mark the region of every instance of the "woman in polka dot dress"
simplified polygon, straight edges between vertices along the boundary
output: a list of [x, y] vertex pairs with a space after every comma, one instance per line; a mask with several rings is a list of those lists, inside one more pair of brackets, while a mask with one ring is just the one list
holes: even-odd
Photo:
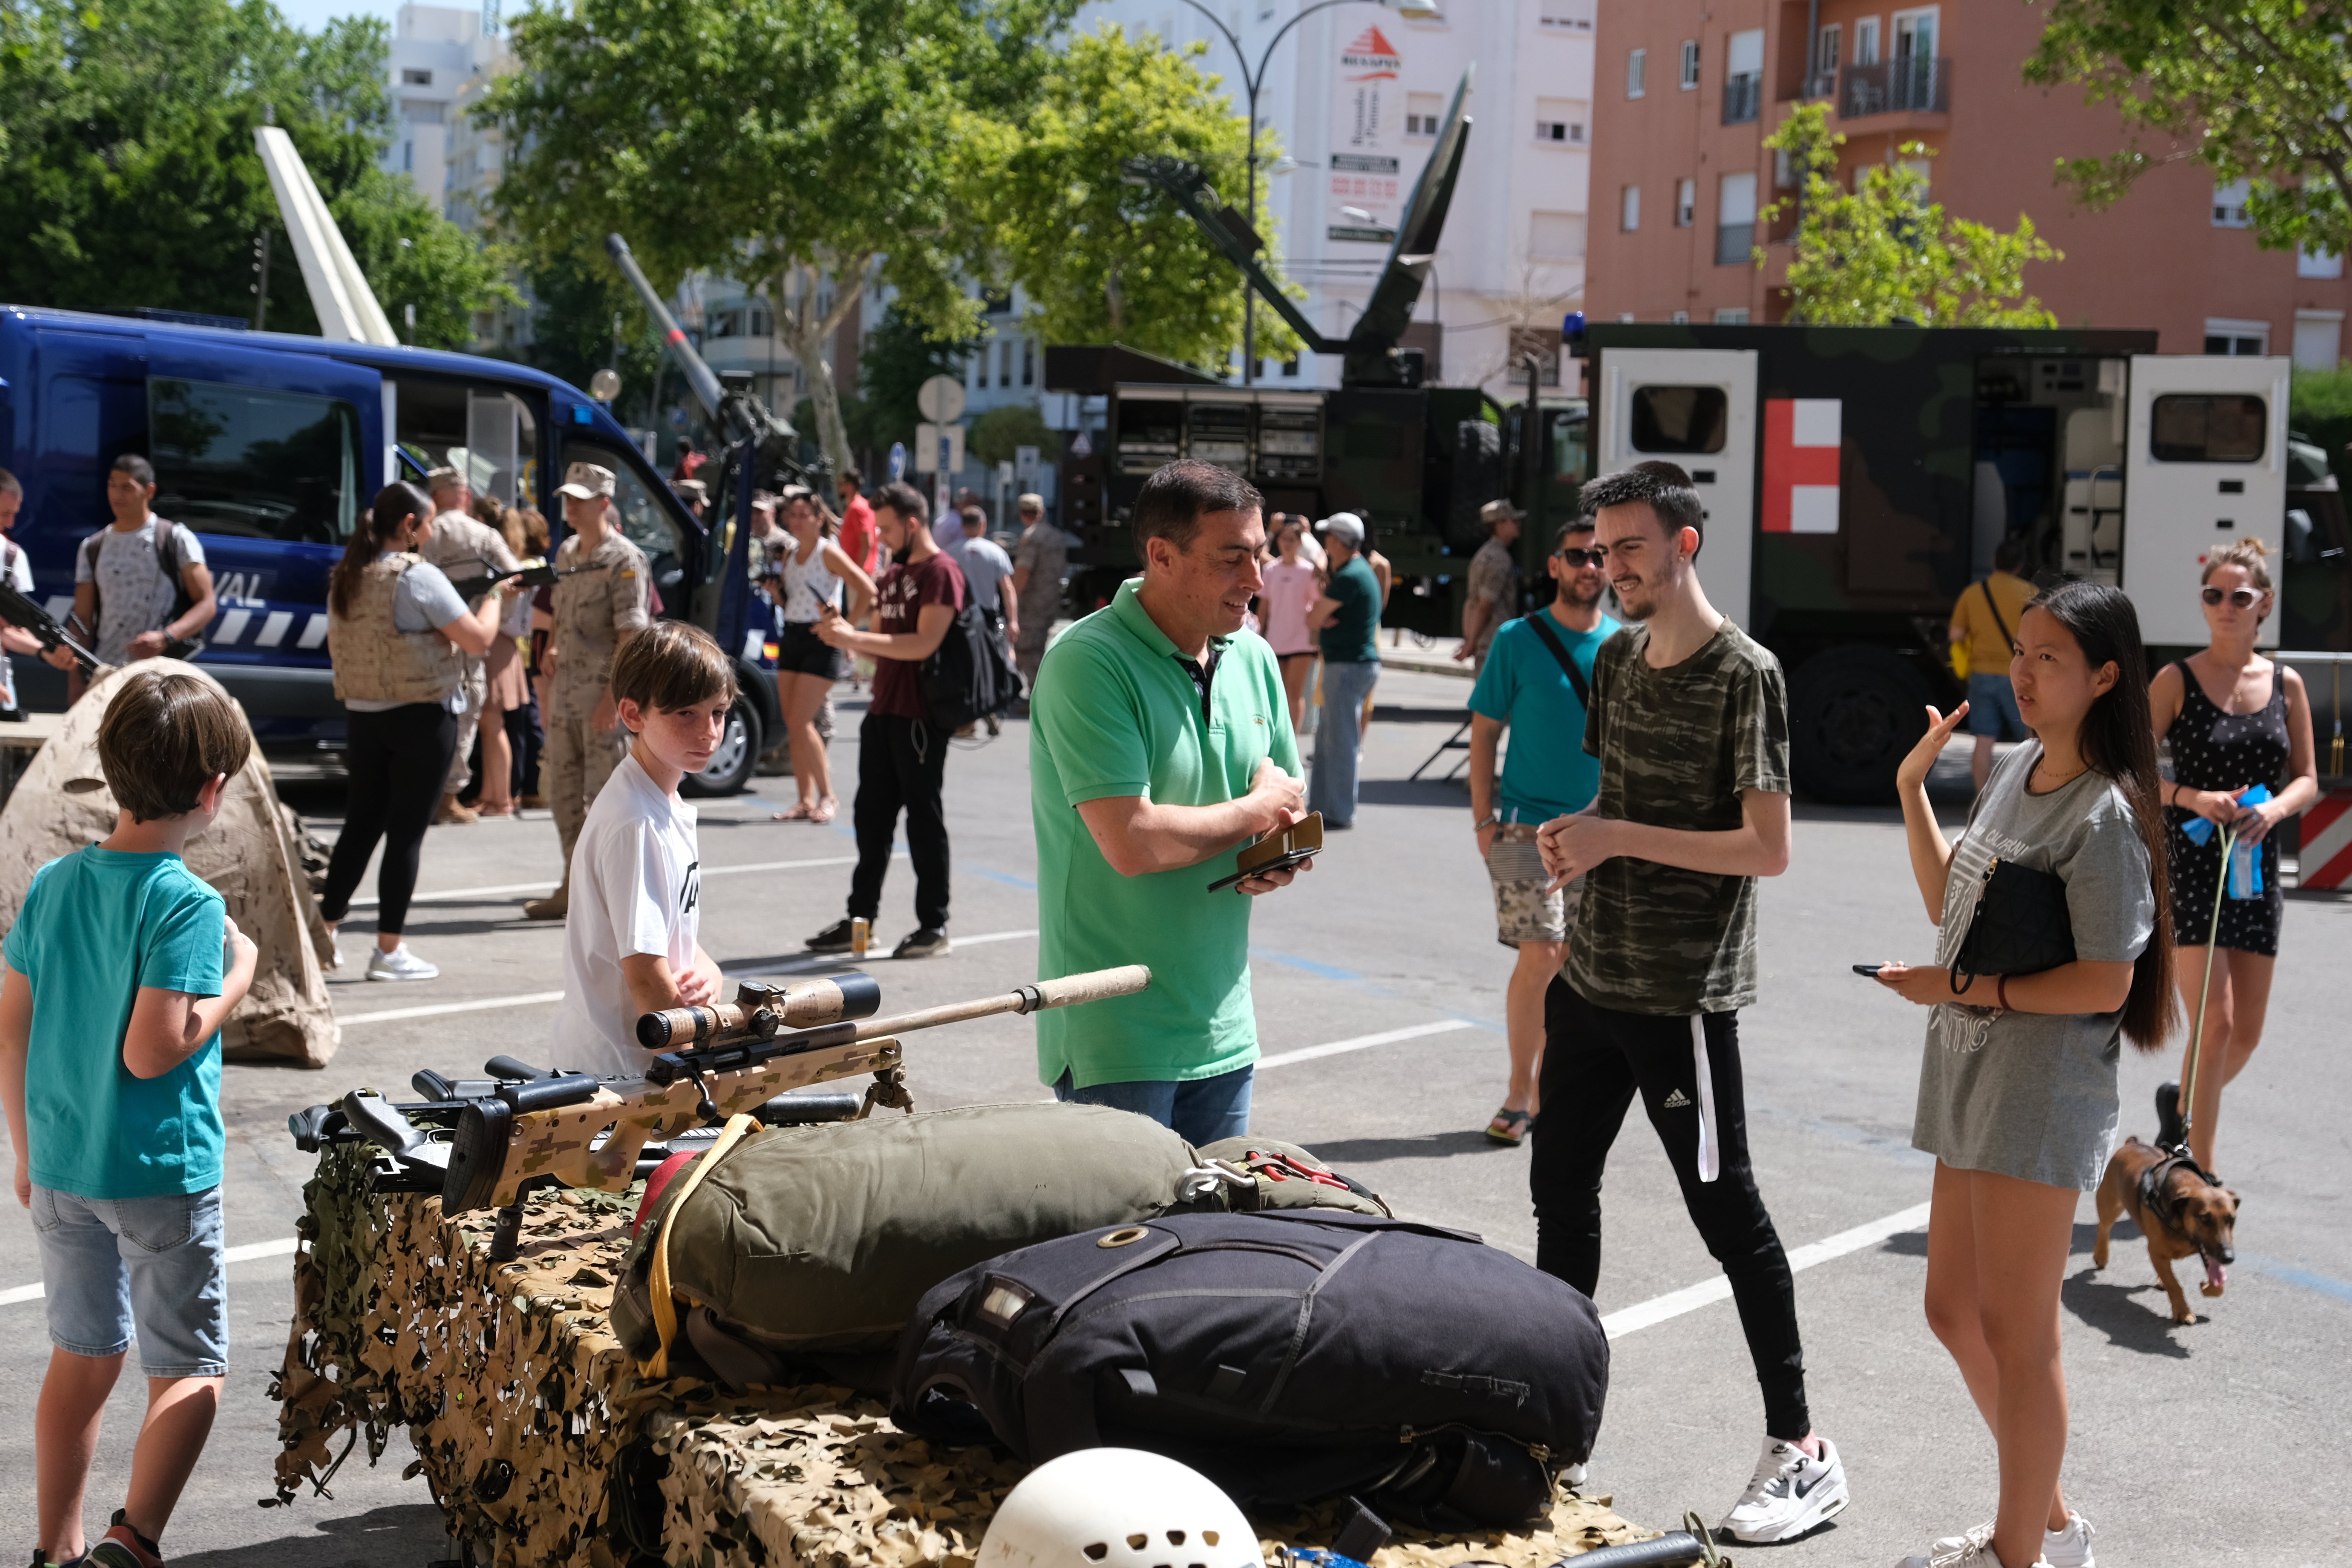
[[[2206, 980], [2208, 942], [2222, 868], [2220, 827], [2235, 823], [2240, 842], [2252, 841], [2261, 858], [2263, 893], [2255, 899], [2221, 899], [2190, 1134], [2191, 1153], [2209, 1173], [2214, 1169], [2215, 1135], [2222, 1088], [2241, 1072], [2260, 1040], [2272, 984], [2283, 907], [2274, 826], [2311, 805], [2318, 792], [2308, 698], [2297, 673], [2254, 653], [2254, 637], [2275, 603], [2263, 542], [2245, 538], [2211, 552], [2204, 567], [2201, 597], [2212, 640], [2207, 649], [2162, 668], [2151, 681], [2150, 704], [2158, 737], [2169, 742], [2173, 777], [2162, 786], [2168, 822], [2167, 843], [2172, 887], [2177, 982], [2192, 1016]], [[2160, 1142], [2172, 1142], [2179, 1134], [2179, 1084], [2168, 1082], [2157, 1091]], [[2187, 837], [2183, 826], [2200, 816], [2217, 827], [2202, 847]], [[2242, 806], [2238, 798], [2256, 784], [2270, 787], [2274, 798], [2257, 806]]]

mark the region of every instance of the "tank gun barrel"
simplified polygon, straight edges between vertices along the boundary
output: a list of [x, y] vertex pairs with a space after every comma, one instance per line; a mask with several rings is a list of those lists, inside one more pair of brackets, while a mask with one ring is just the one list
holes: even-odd
[[789, 423], [778, 417], [755, 395], [727, 391], [706, 362], [698, 355], [684, 331], [640, 268], [625, 239], [618, 233], [608, 233], [604, 247], [661, 330], [664, 342], [678, 362], [696, 397], [714, 425], [730, 443], [795, 435]]

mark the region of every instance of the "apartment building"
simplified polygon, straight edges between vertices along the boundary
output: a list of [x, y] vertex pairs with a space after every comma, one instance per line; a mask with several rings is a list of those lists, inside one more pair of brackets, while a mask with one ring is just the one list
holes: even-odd
[[[1366, 303], [1458, 80], [1474, 63], [1473, 131], [1434, 267], [1405, 344], [1423, 349], [1431, 382], [1510, 393], [1521, 352], [1557, 353], [1559, 318], [1583, 302], [1597, 0], [1443, 0], [1440, 18], [1412, 16], [1370, 4], [1336, 6], [1298, 18], [1305, 0], [1208, 0], [1212, 15], [1238, 38], [1240, 49], [1185, 0], [1097, 0], [1079, 15], [1081, 29], [1116, 21], [1131, 37], [1152, 34], [1172, 48], [1205, 42], [1202, 68], [1220, 76], [1236, 112], [1245, 112], [1244, 76], [1265, 67], [1255, 114], [1281, 149], [1259, 172], [1275, 225], [1267, 241], [1283, 276], [1306, 287], [1305, 314], [1327, 335], [1344, 337]], [[1337, 357], [1261, 364], [1260, 379], [1273, 384], [1338, 386], [1341, 368]], [[1243, 191], [1221, 192], [1239, 205]]]
[[[452, 159], [474, 155], [474, 163], [459, 184], [461, 194], [481, 184], [478, 141], [460, 121], [462, 109], [476, 99], [489, 77], [507, 66], [508, 51], [504, 38], [495, 30], [496, 2], [482, 11], [406, 3], [398, 8], [389, 55], [390, 89], [395, 114], [395, 134], [383, 154], [383, 167], [407, 175], [430, 205], [439, 211], [450, 205]], [[472, 96], [460, 100], [469, 83], [475, 84]]]
[[1785, 317], [1788, 219], [1764, 237], [1771, 258], [1760, 270], [1749, 259], [1760, 209], [1787, 189], [1762, 140], [1801, 98], [1827, 100], [1844, 145], [1842, 175], [1897, 157], [1905, 142], [1925, 143], [1931, 193], [1951, 214], [2009, 229], [2022, 212], [2065, 259], [2028, 268], [2025, 283], [2066, 326], [2156, 329], [2165, 353], [2292, 354], [2299, 365], [2333, 368], [2344, 353], [2343, 322], [2352, 297], [2342, 258], [2258, 249], [2246, 222], [2244, 187], [2221, 185], [2194, 163], [2159, 166], [2116, 206], [2096, 214], [2075, 208], [2052, 178], [2055, 159], [2107, 153], [2123, 144], [2124, 132], [2112, 110], [2085, 104], [2078, 89], [2028, 87], [2020, 69], [2038, 40], [2042, 12], [2015, 3], [1894, 7], [1869, 0], [1600, 0], [1588, 315], [1597, 321], [1769, 322]]

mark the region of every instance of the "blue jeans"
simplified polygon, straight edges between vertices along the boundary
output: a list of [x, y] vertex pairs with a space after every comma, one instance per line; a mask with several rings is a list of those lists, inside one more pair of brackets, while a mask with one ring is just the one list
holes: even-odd
[[1338, 662], [1325, 660], [1322, 677], [1322, 700], [1315, 752], [1310, 767], [1307, 808], [1322, 814], [1327, 826], [1350, 826], [1358, 803], [1358, 770], [1363, 704], [1376, 684], [1381, 668], [1376, 661]]
[[2010, 678], [2006, 673], [1970, 673], [1968, 683], [1969, 713], [1966, 726], [1972, 736], [2021, 741], [2027, 736]]
[[122, 1353], [136, 1335], [143, 1373], [152, 1378], [224, 1376], [227, 1342], [224, 1236], [219, 1187], [193, 1194], [111, 1200], [89, 1198], [36, 1184], [30, 1205], [41, 1265], [52, 1343], [69, 1353], [96, 1358]]
[[1255, 1067], [1251, 1065], [1207, 1079], [1178, 1081], [1150, 1080], [1104, 1083], [1076, 1089], [1069, 1069], [1052, 1086], [1058, 1100], [1104, 1106], [1139, 1113], [1169, 1127], [1196, 1148], [1248, 1133]]

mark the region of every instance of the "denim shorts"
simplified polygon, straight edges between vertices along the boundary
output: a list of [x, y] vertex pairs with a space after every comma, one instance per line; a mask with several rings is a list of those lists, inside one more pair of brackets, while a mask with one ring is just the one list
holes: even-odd
[[31, 1213], [38, 1246], [52, 1344], [70, 1353], [100, 1358], [123, 1352], [137, 1339], [142, 1370], [151, 1379], [225, 1375], [227, 1342], [224, 1232], [219, 1187], [193, 1194], [124, 1199], [91, 1199], [35, 1184], [31, 1193]]
[[1968, 684], [1969, 710], [1967, 729], [1972, 736], [2022, 741], [2027, 736], [2010, 678], [2004, 673], [1971, 673]]

